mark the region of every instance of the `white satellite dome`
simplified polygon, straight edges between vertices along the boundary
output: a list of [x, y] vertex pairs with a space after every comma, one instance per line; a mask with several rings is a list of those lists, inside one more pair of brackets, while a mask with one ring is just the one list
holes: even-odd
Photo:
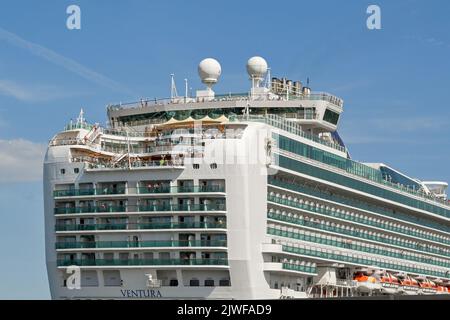
[[212, 58], [206, 58], [199, 63], [198, 70], [199, 75], [203, 83], [208, 84], [213, 84], [217, 82], [219, 77], [221, 73], [221, 67], [218, 61]]
[[266, 73], [268, 69], [268, 67], [267, 63], [265, 59], [259, 56], [254, 56], [248, 60], [246, 67], [248, 73], [251, 78], [263, 78]]

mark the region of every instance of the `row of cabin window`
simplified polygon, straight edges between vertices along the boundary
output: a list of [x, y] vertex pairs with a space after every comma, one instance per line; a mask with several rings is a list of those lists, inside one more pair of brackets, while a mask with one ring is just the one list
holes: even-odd
[[[204, 286], [207, 287], [214, 287], [216, 282], [212, 279], [206, 279], [204, 282]], [[200, 281], [197, 279], [191, 279], [189, 285], [189, 286], [193, 287], [197, 287], [200, 286]], [[219, 280], [219, 286], [230, 286], [230, 280], [228, 279], [223, 279]], [[169, 286], [178, 286], [178, 280], [176, 279], [171, 279], [169, 283]], [[64, 279], [64, 281], [63, 286], [66, 287], [67, 285], [67, 279]], [[123, 285], [123, 280], [121, 280], [119, 284]]]
[[[211, 165], [210, 163], [210, 168], [213, 169], [217, 169], [217, 165], [216, 163], [212, 163]], [[193, 169], [198, 169], [200, 168], [200, 164], [193, 164]]]
[[[75, 174], [78, 174], [79, 172], [79, 168], [74, 168], [73, 170]], [[60, 169], [60, 173], [63, 174], [67, 173], [66, 172], [66, 169], [62, 168], [64, 169]]]
[[[204, 286], [209, 287], [214, 287], [215, 285], [215, 281], [212, 279], [208, 279], [204, 280]], [[196, 279], [191, 279], [189, 283], [189, 286], [193, 287], [200, 286], [200, 280]], [[230, 280], [226, 279], [223, 279], [219, 280], [219, 286], [230, 286]], [[178, 286], [178, 280], [176, 279], [171, 279], [169, 283], [170, 286]]]

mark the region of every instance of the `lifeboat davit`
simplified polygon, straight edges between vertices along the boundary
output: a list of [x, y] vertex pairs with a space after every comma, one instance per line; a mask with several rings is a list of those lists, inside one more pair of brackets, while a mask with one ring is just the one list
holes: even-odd
[[430, 280], [423, 276], [418, 276], [420, 277], [416, 277], [416, 279], [419, 283], [420, 289], [419, 293], [423, 295], [432, 295], [437, 293], [437, 287], [436, 283]]
[[399, 275], [398, 277], [400, 280], [400, 285], [399, 290], [402, 294], [409, 295], [418, 295], [419, 293], [420, 287], [418, 281], [409, 276], [405, 275]]
[[443, 281], [444, 280], [437, 279], [433, 282], [435, 282], [437, 286], [436, 287], [436, 294], [441, 294], [439, 295], [445, 294], [449, 294], [448, 285], [449, 284]]
[[357, 290], [364, 293], [370, 293], [375, 290], [379, 290], [381, 289], [381, 285], [377, 278], [373, 276], [372, 277], [372, 273], [369, 269], [365, 268], [361, 268], [356, 271], [353, 280], [356, 281], [357, 285]]
[[400, 283], [398, 279], [398, 278], [387, 272], [383, 273], [380, 278], [381, 288], [381, 292], [388, 294], [396, 294], [400, 292], [399, 287], [400, 289]]

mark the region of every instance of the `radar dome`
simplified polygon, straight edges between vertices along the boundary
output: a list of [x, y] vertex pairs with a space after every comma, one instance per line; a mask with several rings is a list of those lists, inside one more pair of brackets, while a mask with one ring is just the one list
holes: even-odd
[[203, 83], [208, 84], [212, 84], [216, 83], [221, 73], [221, 67], [218, 61], [212, 58], [206, 58], [199, 63], [198, 70], [199, 75]]
[[253, 78], [263, 78], [267, 71], [268, 67], [267, 63], [264, 58], [257, 56], [253, 56], [255, 57], [250, 58], [247, 63], [247, 71], [250, 77]]

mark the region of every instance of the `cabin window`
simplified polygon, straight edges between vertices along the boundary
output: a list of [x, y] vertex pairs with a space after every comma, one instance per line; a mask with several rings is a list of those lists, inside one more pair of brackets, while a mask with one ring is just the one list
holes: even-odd
[[219, 280], [219, 286], [230, 286], [230, 280], [228, 279], [223, 279]]
[[214, 283], [214, 280], [212, 279], [206, 279], [204, 283], [206, 285], [204, 286], [211, 287], [215, 285]]
[[194, 278], [190, 280], [190, 286], [194, 287], [194, 286], [196, 287], [200, 285], [200, 283], [198, 279]]

